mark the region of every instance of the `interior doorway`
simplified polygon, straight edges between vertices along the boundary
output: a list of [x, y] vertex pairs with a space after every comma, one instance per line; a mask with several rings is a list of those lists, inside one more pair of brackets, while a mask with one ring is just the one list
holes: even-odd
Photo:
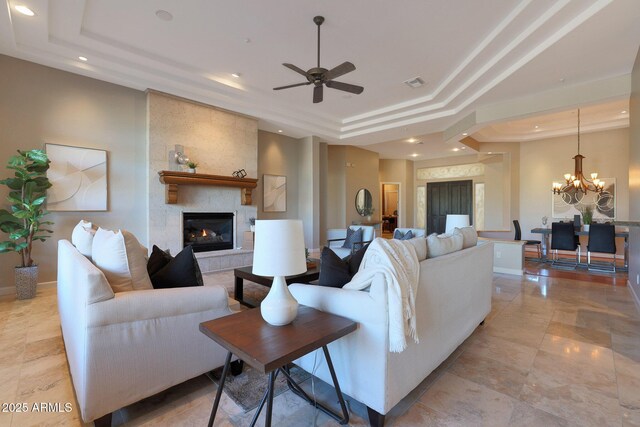
[[381, 185], [381, 206], [382, 234], [392, 234], [395, 228], [402, 226], [403, 220], [402, 222], [400, 183], [398, 182], [383, 182]]

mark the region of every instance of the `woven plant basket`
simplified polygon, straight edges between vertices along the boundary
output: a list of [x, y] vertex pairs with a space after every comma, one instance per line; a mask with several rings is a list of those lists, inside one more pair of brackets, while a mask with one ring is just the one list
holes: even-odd
[[34, 298], [36, 296], [36, 292], [38, 275], [38, 266], [32, 266], [30, 267], [15, 267], [15, 282], [17, 295], [17, 299], [21, 300]]

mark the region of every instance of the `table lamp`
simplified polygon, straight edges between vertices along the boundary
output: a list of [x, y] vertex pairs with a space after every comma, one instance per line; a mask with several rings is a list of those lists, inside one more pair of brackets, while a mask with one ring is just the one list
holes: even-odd
[[469, 220], [469, 214], [448, 214], [446, 217], [445, 233], [452, 233], [455, 227], [460, 228], [466, 227], [470, 225]]
[[294, 320], [297, 315], [298, 303], [289, 291], [284, 277], [306, 272], [305, 245], [301, 220], [257, 220], [255, 226], [255, 240], [252, 272], [257, 275], [264, 276], [273, 276], [273, 282], [267, 295], [260, 305], [261, 315], [265, 321], [274, 326], [283, 326]]

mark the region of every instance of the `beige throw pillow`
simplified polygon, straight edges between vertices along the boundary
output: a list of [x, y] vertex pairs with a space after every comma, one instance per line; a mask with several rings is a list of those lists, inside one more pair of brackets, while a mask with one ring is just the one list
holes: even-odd
[[444, 234], [438, 235], [434, 233], [426, 238], [427, 242], [428, 254], [430, 258], [434, 258], [440, 256], [457, 251], [462, 250], [463, 238], [461, 234]]
[[146, 267], [145, 257], [140, 244], [132, 234], [124, 230], [112, 231], [99, 228], [94, 238], [92, 249], [94, 264], [103, 272], [114, 292], [149, 289], [153, 289]]
[[476, 231], [473, 226], [469, 226], [465, 227], [459, 228], [454, 228], [453, 234], [459, 234], [463, 236], [463, 249], [470, 248], [468, 247], [476, 246], [478, 241], [478, 236]]
[[427, 258], [428, 251], [427, 248], [427, 242], [425, 237], [418, 237], [403, 241], [412, 245], [416, 251], [418, 261], [422, 261]]
[[96, 231], [93, 227], [92, 223], [84, 220], [81, 220], [74, 228], [72, 232], [71, 239], [72, 243], [80, 253], [86, 257], [91, 258], [92, 256], [92, 245], [93, 241]]

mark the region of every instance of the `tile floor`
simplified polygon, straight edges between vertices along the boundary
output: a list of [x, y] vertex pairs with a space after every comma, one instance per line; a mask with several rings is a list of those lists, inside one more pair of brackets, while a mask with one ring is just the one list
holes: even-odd
[[[387, 415], [388, 426], [640, 426], [640, 315], [627, 288], [563, 278], [528, 275], [522, 278], [504, 275], [494, 275], [493, 309], [486, 322], [419, 386]], [[40, 402], [72, 403], [72, 411], [16, 413], [0, 412], [0, 426], [63, 425], [82, 425], [77, 411], [60, 333], [55, 289], [40, 289], [35, 300], [17, 301], [12, 297], [0, 297], [0, 403]], [[113, 425], [132, 425], [200, 426], [206, 424], [216, 388], [206, 377], [201, 376], [115, 413]], [[288, 391], [275, 398], [274, 426], [330, 426], [338, 424]], [[253, 414], [244, 412], [228, 398], [224, 397], [216, 426], [248, 426]], [[334, 405], [331, 388], [319, 381], [307, 381], [303, 386]], [[367, 426], [365, 407], [351, 400], [351, 426]], [[220, 283], [231, 291], [233, 284], [232, 272], [207, 275], [206, 283]], [[266, 288], [247, 284], [246, 293], [259, 298]]]

